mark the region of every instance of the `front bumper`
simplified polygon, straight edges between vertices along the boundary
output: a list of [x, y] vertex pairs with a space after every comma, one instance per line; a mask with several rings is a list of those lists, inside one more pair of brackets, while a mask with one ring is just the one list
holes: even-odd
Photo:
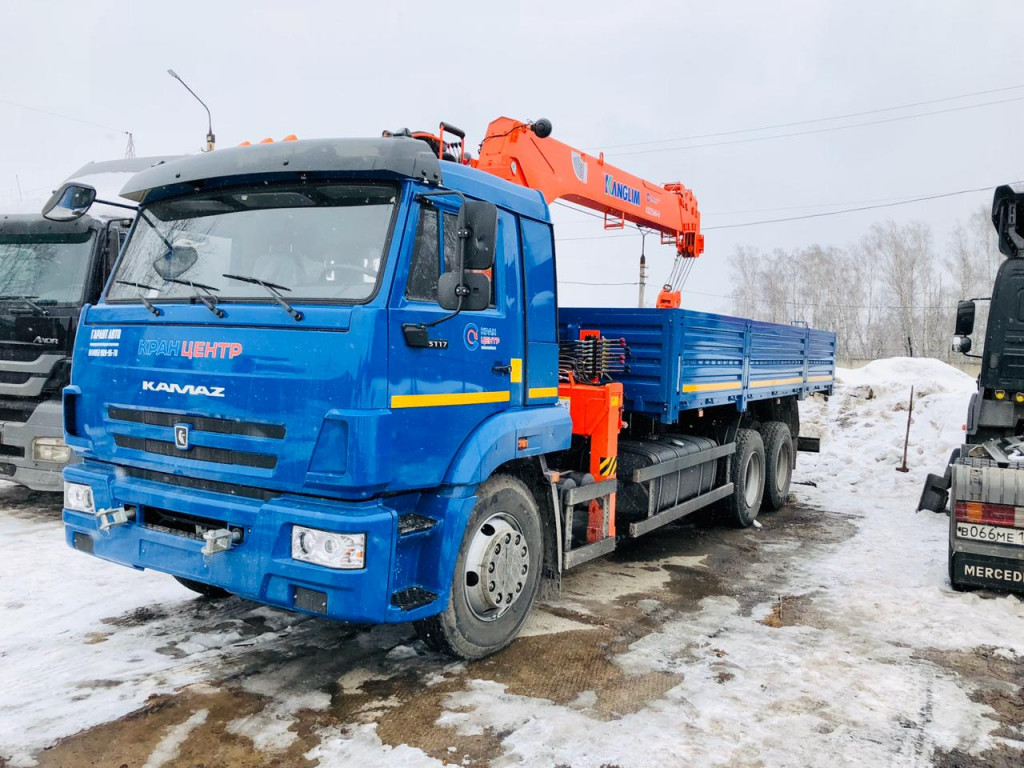
[[[436, 614], [447, 605], [454, 559], [474, 497], [470, 495], [411, 494], [361, 502], [284, 495], [267, 501], [174, 486], [127, 476], [111, 465], [90, 462], [66, 469], [64, 480], [91, 486], [97, 510], [134, 507], [136, 520], [101, 531], [96, 515], [63, 509], [68, 545], [109, 561], [139, 569], [147, 568], [213, 585], [257, 602], [346, 621], [369, 623], [404, 622]], [[291, 559], [291, 532], [294, 524], [340, 533], [366, 533], [365, 567], [357, 570], [336, 570]], [[242, 532], [241, 541], [226, 551], [204, 556], [202, 538], [152, 524], [157, 509], [183, 516], [212, 520]], [[400, 519], [409, 514], [435, 522], [431, 527], [400, 535]]]
[[81, 462], [72, 452], [67, 464], [33, 460], [32, 442], [38, 438], [63, 438], [63, 412], [60, 400], [48, 400], [40, 403], [26, 422], [0, 422], [0, 476], [37, 491], [60, 491], [63, 487], [61, 473], [64, 467]]

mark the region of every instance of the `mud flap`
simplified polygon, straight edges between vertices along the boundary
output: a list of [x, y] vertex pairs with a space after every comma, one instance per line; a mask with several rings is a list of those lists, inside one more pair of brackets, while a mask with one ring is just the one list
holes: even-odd
[[931, 511], [935, 513], [942, 513], [946, 511], [951, 481], [951, 472], [948, 468], [944, 475], [928, 474], [924, 486], [916, 511]]

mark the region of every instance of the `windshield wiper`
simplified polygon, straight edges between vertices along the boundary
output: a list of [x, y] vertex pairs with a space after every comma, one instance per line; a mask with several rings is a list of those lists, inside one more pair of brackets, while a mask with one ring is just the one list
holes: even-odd
[[192, 288], [194, 292], [193, 298], [198, 300], [219, 318], [224, 318], [227, 314], [217, 306], [219, 299], [212, 293], [221, 289], [192, 281], [164, 277], [164, 281], [188, 286]]
[[156, 291], [159, 293], [160, 289], [146, 284], [132, 281], [115, 280], [116, 283], [123, 285], [135, 287], [140, 289], [139, 297], [146, 308], [157, 317], [162, 316], [162, 311], [154, 305], [146, 296], [141, 293], [142, 290], [147, 290]]
[[32, 300], [39, 297], [36, 296], [22, 295], [6, 295], [0, 296], [0, 300], [17, 300], [22, 302], [44, 316], [49, 316], [49, 312], [43, 307], [34, 301]]
[[229, 274], [221, 275], [226, 278], [259, 285], [263, 287], [271, 298], [291, 315], [297, 321], [302, 321], [304, 316], [302, 312], [294, 309], [283, 297], [279, 291], [290, 291], [290, 288], [253, 277]]

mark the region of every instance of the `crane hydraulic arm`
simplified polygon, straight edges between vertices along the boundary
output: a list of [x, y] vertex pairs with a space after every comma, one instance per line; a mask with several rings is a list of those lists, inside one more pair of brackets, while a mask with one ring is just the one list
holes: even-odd
[[704, 239], [700, 231], [700, 216], [696, 199], [692, 192], [680, 183], [655, 184], [628, 173], [605, 162], [603, 152], [595, 157], [549, 137], [551, 126], [545, 119], [530, 124], [502, 116], [491, 123], [480, 146], [479, 157], [471, 161], [474, 166], [512, 182], [540, 191], [548, 203], [561, 199], [603, 213], [606, 229], [621, 229], [628, 223], [660, 232], [662, 244], [675, 244], [677, 258], [670, 277], [659, 295], [657, 306], [667, 308], [680, 306], [682, 260], [699, 256], [704, 250]]

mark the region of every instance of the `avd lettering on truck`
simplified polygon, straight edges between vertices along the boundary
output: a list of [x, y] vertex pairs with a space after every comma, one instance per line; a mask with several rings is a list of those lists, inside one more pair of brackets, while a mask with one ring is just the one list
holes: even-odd
[[[490, 125], [478, 159], [466, 156], [464, 132], [443, 123], [438, 133], [387, 132], [382, 138], [292, 141], [211, 152], [144, 170], [121, 190], [140, 210], [102, 299], [85, 310], [63, 408], [67, 440], [84, 461], [64, 471], [67, 543], [79, 551], [132, 567], [160, 570], [205, 594], [228, 594], [335, 619], [363, 622], [413, 622], [428, 645], [465, 658], [480, 658], [511, 642], [544, 583], [556, 585], [565, 570], [612, 551], [620, 540], [641, 535], [717, 502], [734, 525], [750, 526], [760, 511], [785, 504], [797, 448], [814, 449], [817, 441], [800, 436], [798, 399], [833, 388], [834, 334], [680, 309], [681, 266], [704, 250], [696, 199], [682, 184], [654, 185], [550, 138], [550, 123], [499, 119]], [[677, 250], [677, 264], [654, 309], [559, 309], [549, 202], [562, 197], [599, 210], [610, 220], [653, 227]], [[49, 211], [67, 211], [94, 193], [72, 185], [55, 192]]]

